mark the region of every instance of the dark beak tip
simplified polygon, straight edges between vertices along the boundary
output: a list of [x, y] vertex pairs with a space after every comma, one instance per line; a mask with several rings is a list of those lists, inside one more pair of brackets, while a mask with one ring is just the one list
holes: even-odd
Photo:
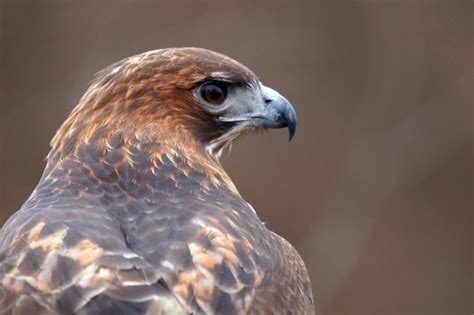
[[289, 136], [289, 140], [290, 142], [293, 138], [296, 132], [297, 123], [296, 114], [293, 108], [290, 108], [287, 113], [287, 121]]
[[289, 140], [287, 141], [291, 142], [295, 134], [295, 129], [293, 129], [289, 128]]

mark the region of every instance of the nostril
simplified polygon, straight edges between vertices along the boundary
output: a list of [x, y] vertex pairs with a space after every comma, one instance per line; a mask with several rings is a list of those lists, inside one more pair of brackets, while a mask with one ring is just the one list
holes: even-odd
[[266, 99], [264, 100], [265, 104], [268, 104], [272, 102], [272, 100], [270, 99]]

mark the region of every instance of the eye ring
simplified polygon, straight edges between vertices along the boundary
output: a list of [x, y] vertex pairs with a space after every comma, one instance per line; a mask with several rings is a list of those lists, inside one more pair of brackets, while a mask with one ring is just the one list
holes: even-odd
[[204, 84], [200, 89], [200, 96], [207, 102], [213, 105], [218, 105], [222, 104], [225, 100], [227, 96], [228, 88], [228, 84], [225, 82], [214, 81]]

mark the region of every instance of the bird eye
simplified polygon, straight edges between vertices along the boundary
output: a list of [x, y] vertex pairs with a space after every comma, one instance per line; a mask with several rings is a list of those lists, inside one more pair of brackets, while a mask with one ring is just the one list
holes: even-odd
[[223, 82], [211, 82], [213, 83], [208, 83], [203, 86], [200, 91], [201, 97], [206, 101], [211, 104], [215, 105], [219, 105], [223, 103], [227, 95], [227, 85]]

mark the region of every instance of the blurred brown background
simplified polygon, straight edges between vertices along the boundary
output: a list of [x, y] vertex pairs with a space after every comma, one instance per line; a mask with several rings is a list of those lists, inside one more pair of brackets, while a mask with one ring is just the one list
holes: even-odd
[[116, 60], [148, 50], [172, 46], [198, 46], [216, 50], [234, 57], [254, 70], [266, 84], [278, 90], [292, 101], [299, 115], [299, 129], [294, 142], [288, 144], [284, 130], [240, 140], [224, 163], [244, 197], [252, 203], [268, 226], [291, 241], [303, 256], [311, 274], [319, 314], [377, 314], [464, 315], [473, 313], [473, 128], [473, 23], [474, 1], [229, 1], [2, 1], [0, 8], [0, 222], [17, 209], [33, 189], [43, 169], [49, 140], [84, 92], [93, 73]]

